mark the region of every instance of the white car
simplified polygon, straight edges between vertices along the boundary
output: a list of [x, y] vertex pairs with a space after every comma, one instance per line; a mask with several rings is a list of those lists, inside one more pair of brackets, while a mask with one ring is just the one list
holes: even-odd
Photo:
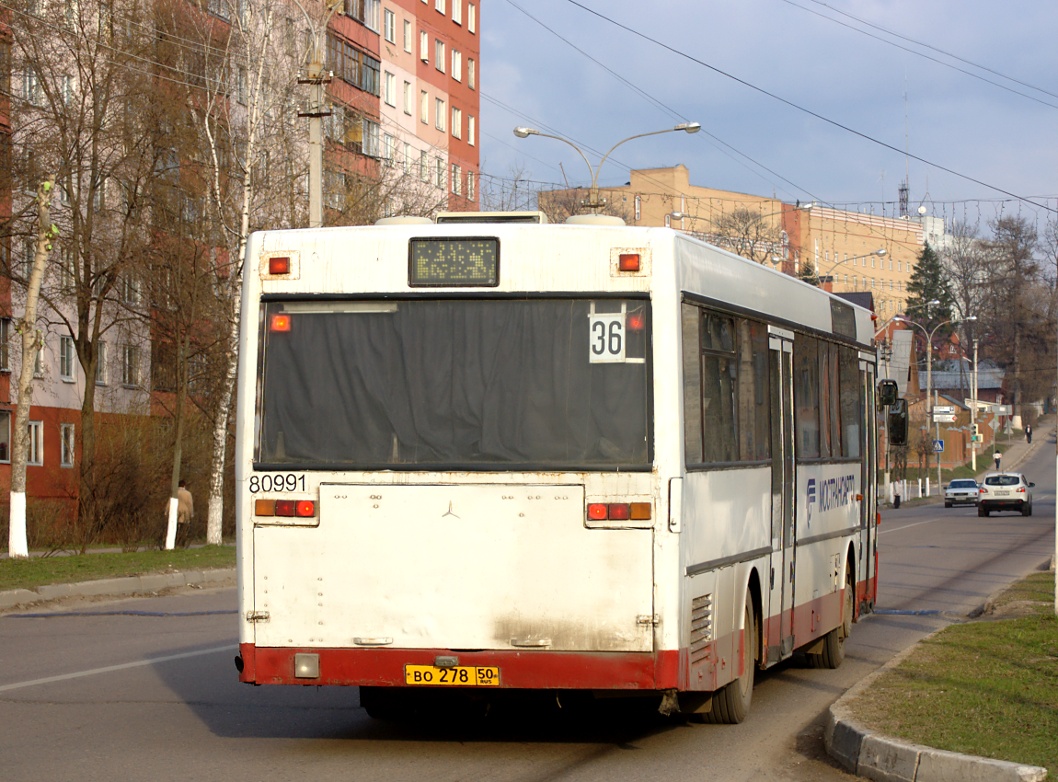
[[987, 517], [991, 511], [1018, 511], [1024, 516], [1032, 516], [1032, 494], [1031, 489], [1036, 484], [1027, 480], [1024, 475], [1017, 473], [999, 473], [986, 476], [979, 490], [978, 516]]
[[979, 486], [976, 480], [972, 479], [954, 479], [946, 486], [944, 494], [944, 504], [947, 509], [957, 504], [970, 504], [977, 505], [979, 497]]

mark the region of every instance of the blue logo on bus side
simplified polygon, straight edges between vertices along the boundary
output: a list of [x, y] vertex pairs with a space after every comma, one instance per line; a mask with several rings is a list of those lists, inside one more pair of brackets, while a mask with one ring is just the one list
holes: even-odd
[[841, 477], [827, 479], [817, 483], [816, 478], [809, 478], [807, 483], [806, 498], [807, 524], [811, 524], [814, 508], [818, 505], [818, 511], [822, 513], [851, 504], [856, 494], [856, 474], [849, 474]]

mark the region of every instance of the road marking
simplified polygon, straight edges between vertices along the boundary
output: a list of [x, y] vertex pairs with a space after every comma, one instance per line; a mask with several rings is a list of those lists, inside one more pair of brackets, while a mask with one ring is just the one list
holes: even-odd
[[0, 685], [0, 693], [18, 689], [91, 676], [95, 675], [140, 667], [187, 658], [212, 654], [237, 651], [237, 647], [227, 646], [217, 647], [154, 658], [60, 675], [4, 685]]
[[884, 534], [891, 531], [900, 531], [912, 528], [924, 524], [933, 523], [942, 519], [929, 519], [915, 523], [903, 525], [904, 526], [895, 527], [888, 525], [884, 525], [879, 534]]

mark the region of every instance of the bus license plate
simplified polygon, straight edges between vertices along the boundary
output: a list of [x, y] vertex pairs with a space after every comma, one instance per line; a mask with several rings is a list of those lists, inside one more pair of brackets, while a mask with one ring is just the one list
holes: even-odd
[[407, 685], [420, 686], [499, 686], [500, 680], [499, 667], [466, 666], [444, 667], [438, 667], [426, 665], [405, 665], [405, 679]]

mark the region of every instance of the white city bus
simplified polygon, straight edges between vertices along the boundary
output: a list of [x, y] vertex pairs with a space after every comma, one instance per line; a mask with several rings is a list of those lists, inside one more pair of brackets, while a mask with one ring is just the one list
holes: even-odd
[[669, 229], [628, 227], [600, 221], [561, 225], [532, 224], [387, 220], [385, 225], [258, 232], [251, 237], [246, 257], [238, 395], [236, 465], [241, 681], [257, 684], [356, 685], [368, 713], [387, 716], [443, 693], [498, 697], [512, 690], [652, 695], [664, 713], [681, 711], [719, 722], [739, 722], [749, 709], [755, 671], [802, 652], [813, 666], [837, 667], [853, 622], [873, 605], [877, 586], [875, 357], [871, 312], [793, 278]]

